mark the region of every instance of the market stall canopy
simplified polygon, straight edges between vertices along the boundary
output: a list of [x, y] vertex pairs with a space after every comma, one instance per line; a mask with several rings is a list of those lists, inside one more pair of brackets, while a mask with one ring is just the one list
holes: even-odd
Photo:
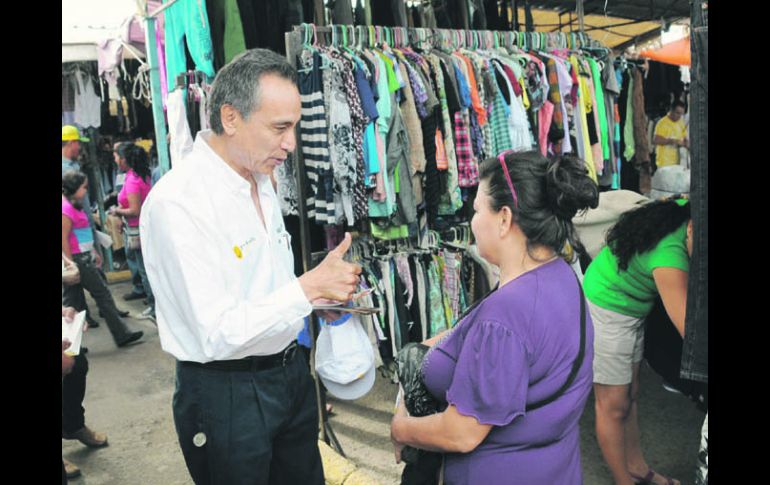
[[[584, 0], [584, 24], [585, 32], [608, 47], [621, 50], [636, 42], [641, 43], [660, 34], [661, 21], [670, 22], [690, 18], [689, 0], [628, 0], [624, 1], [610, 0]], [[530, 3], [535, 31], [548, 32], [562, 31], [566, 32], [579, 31], [579, 22], [576, 10], [576, 0], [531, 0]], [[517, 0], [519, 29], [525, 31], [525, 12], [523, 0]]]
[[[678, 18], [689, 18], [690, 14], [689, 0], [583, 0], [584, 13], [586, 17], [590, 15], [605, 17], [605, 16], [631, 20], [650, 21], [658, 22], [662, 19], [670, 20]], [[556, 10], [564, 12], [570, 11], [575, 12], [577, 0], [530, 0], [531, 8]], [[524, 2], [519, 0], [517, 5], [521, 7]]]
[[[97, 61], [97, 43], [103, 39], [118, 38], [122, 27], [127, 20], [138, 12], [137, 0], [62, 0], [62, 62]], [[124, 57], [129, 59], [137, 57], [131, 52], [125, 49]]]
[[682, 66], [683, 65], [690, 66], [691, 62], [690, 38], [688, 37], [666, 44], [657, 49], [647, 50], [640, 51], [640, 56], [646, 58], [664, 63]]

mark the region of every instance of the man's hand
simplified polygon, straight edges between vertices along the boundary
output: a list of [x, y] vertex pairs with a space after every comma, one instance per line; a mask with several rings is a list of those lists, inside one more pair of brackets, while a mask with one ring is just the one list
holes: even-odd
[[93, 255], [94, 253], [95, 263], [95, 264], [97, 268], [101, 268], [103, 263], [102, 257], [101, 256], [98, 251], [94, 250]]
[[339, 246], [330, 252], [318, 266], [299, 278], [300, 284], [308, 300], [313, 301], [322, 298], [344, 302], [349, 301], [356, 290], [359, 282], [359, 276], [362, 270], [360, 266], [343, 260], [344, 256], [351, 244], [353, 238], [346, 232], [345, 238]]
[[[326, 321], [329, 322], [333, 322], [338, 320], [343, 316], [343, 312], [327, 310], [318, 310], [314, 312]], [[333, 305], [338, 304], [341, 302], [327, 299], [321, 298], [313, 301], [310, 303], [314, 306], [319, 305]]]
[[65, 339], [62, 343], [62, 377], [70, 373], [73, 367], [75, 362], [73, 357], [65, 354], [65, 350], [69, 349], [71, 342]]

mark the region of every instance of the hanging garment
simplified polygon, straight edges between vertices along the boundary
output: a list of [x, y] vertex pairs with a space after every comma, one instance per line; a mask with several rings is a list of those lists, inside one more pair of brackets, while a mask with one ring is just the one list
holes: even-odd
[[647, 132], [648, 120], [644, 110], [644, 85], [641, 72], [637, 69], [632, 71], [633, 79], [633, 89], [632, 94], [635, 153], [636, 166], [650, 163], [650, 157], [649, 136]]
[[546, 100], [541, 108], [538, 112], [539, 138], [539, 142], [540, 150], [543, 156], [547, 156], [548, 152], [548, 136], [554, 113], [554, 105], [548, 100]]
[[444, 306], [442, 291], [441, 290], [443, 286], [439, 275], [438, 266], [432, 257], [428, 256], [426, 265], [428, 276], [428, 297], [430, 312], [430, 327], [429, 338], [437, 335], [448, 328]]
[[355, 151], [355, 169], [356, 175], [354, 180], [353, 191], [354, 219], [358, 221], [366, 218], [368, 214], [368, 204], [364, 179], [365, 170], [364, 165], [364, 135], [370, 119], [365, 113], [362, 102], [357, 90], [353, 68], [353, 64], [349, 62], [350, 69], [343, 79], [344, 80], [345, 92], [350, 109], [352, 121], [352, 133]]
[[302, 106], [300, 125], [300, 142], [310, 184], [310, 193], [307, 200], [308, 216], [320, 224], [334, 223], [334, 216], [333, 193], [328, 193], [332, 190], [333, 178], [329, 156], [328, 132], [324, 104], [320, 66], [321, 62], [320, 56], [317, 52], [304, 59], [303, 67], [310, 68], [310, 72], [300, 72], [298, 77]]
[[167, 79], [174, 84], [178, 75], [187, 71], [185, 48], [185, 41], [188, 50], [195, 64], [195, 69], [204, 72], [211, 82], [216, 74], [213, 66], [214, 56], [211, 40], [211, 36], [205, 2], [197, 0], [179, 0], [164, 11], [165, 21], [165, 55], [166, 59]]
[[105, 78], [112, 86], [116, 84], [120, 75], [119, 72], [119, 66], [123, 57], [123, 44], [121, 39], [108, 38], [97, 41], [97, 55], [98, 75]]
[[350, 226], [356, 221], [353, 211], [353, 194], [357, 179], [356, 166], [356, 153], [350, 109], [343, 85], [343, 78], [350, 72], [339, 58], [334, 57], [330, 52], [333, 67], [331, 71], [332, 90], [330, 94], [330, 108], [328, 112], [329, 130], [329, 150], [335, 184], [335, 194], [341, 198], [341, 203], [336, 208], [336, 222], [341, 223], [343, 216]]
[[353, 25], [353, 8], [350, 0], [335, 0], [332, 12], [332, 24]]
[[212, 44], [214, 48], [214, 66], [217, 71], [232, 60], [235, 56], [246, 50], [246, 46], [240, 12], [237, 0], [210, 0], [207, 5], [207, 9], [211, 32]]
[[277, 167], [274, 172], [277, 187], [276, 191], [283, 216], [291, 215], [295, 216], [299, 215], [298, 206], [298, 192], [296, 178], [296, 163], [291, 155], [286, 161]]
[[468, 117], [467, 112], [459, 112], [455, 113], [455, 129], [456, 145], [458, 161], [458, 170], [459, 186], [464, 188], [476, 186], [479, 182], [478, 163], [474, 156], [469, 133], [467, 126], [466, 119]]
[[174, 167], [193, 149], [194, 141], [188, 123], [186, 111], [186, 106], [185, 91], [178, 89], [169, 94], [168, 101], [168, 115], [170, 143], [170, 152], [171, 166]]
[[626, 113], [624, 127], [623, 137], [625, 145], [625, 150], [623, 154], [625, 160], [629, 161], [634, 158], [635, 153], [634, 124], [634, 108], [633, 110], [634, 100], [633, 96], [634, 88], [634, 77], [629, 71], [628, 76], [628, 86], [626, 89]]
[[441, 111], [441, 120], [443, 124], [439, 126], [443, 135], [443, 144], [446, 152], [447, 166], [447, 193], [441, 195], [438, 209], [440, 215], [452, 215], [462, 207], [462, 202], [460, 189], [458, 184], [457, 161], [452, 132], [452, 127], [446, 93], [445, 80], [442, 72], [441, 61], [436, 55], [428, 55], [426, 57], [432, 69], [438, 91], [438, 97], [440, 101]]
[[[237, 0], [238, 6], [240, 12], [244, 37], [247, 49], [260, 48], [266, 48], [285, 55], [285, 33], [290, 32], [293, 26], [302, 24], [305, 20], [305, 14], [302, 0]], [[313, 10], [311, 9], [310, 13], [311, 19]]]
[[101, 125], [101, 98], [95, 93], [90, 76], [77, 70], [74, 75], [77, 88], [75, 95], [74, 106], [74, 122], [81, 127], [86, 128], [92, 127], [98, 129]]
[[604, 101], [604, 92], [602, 87], [601, 78], [597, 62], [591, 58], [587, 58], [591, 68], [596, 100], [596, 104], [595, 108], [599, 114], [600, 130], [599, 136], [600, 136], [602, 148], [603, 160], [610, 160], [610, 148], [609, 150], [610, 139], [606, 114], [606, 109]]

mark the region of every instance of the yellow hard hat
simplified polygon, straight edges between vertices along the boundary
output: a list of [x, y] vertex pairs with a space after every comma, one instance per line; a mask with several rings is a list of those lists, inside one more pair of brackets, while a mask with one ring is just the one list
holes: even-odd
[[89, 138], [81, 136], [79, 130], [74, 126], [70, 125], [62, 126], [62, 141], [74, 141], [89, 142], [90, 140]]

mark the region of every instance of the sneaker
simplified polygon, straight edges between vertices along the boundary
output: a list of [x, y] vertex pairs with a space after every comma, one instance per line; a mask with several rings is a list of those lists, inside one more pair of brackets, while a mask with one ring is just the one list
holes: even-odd
[[123, 299], [126, 301], [130, 301], [139, 299], [146, 298], [147, 295], [144, 293], [136, 293], [132, 291], [133, 292], [123, 295]]
[[[108, 445], [108, 440], [106, 435], [95, 432], [86, 426], [73, 433], [68, 433], [62, 432], [62, 438], [70, 440], [76, 439], [88, 447], [97, 448], [103, 447]], [[66, 469], [66, 462], [65, 467]]]
[[675, 388], [671, 386], [664, 382], [662, 385], [662, 386], [666, 391], [677, 394], [682, 394], [682, 392]]
[[79, 477], [81, 474], [81, 470], [74, 464], [68, 460], [64, 458], [62, 458], [64, 465], [66, 476], [69, 479]]
[[87, 316], [86, 319], [89, 328], [98, 328], [100, 325], [93, 317], [89, 316]]
[[143, 336], [143, 332], [141, 331], [137, 331], [131, 333], [121, 341], [117, 343], [118, 348], [119, 347], [123, 347], [129, 344], [138, 340]]
[[152, 322], [156, 322], [156, 315], [154, 307], [148, 307], [142, 312], [141, 317], [143, 319], [148, 319], [154, 321]]

